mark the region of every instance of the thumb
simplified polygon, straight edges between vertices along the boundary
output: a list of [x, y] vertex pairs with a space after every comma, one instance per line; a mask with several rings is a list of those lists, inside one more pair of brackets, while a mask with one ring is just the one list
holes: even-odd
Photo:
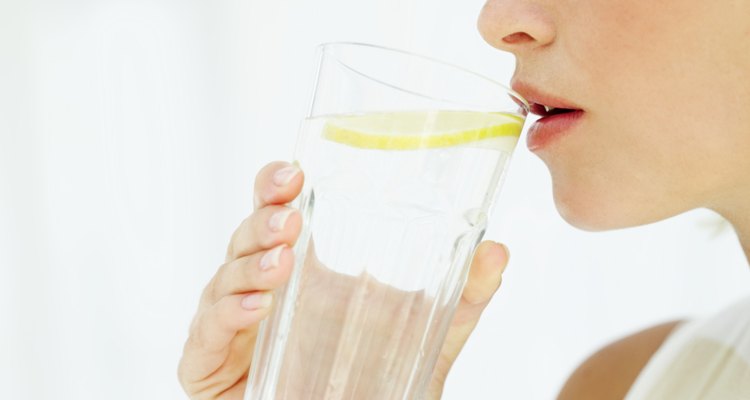
[[434, 394], [442, 392], [442, 385], [451, 367], [477, 323], [483, 311], [499, 287], [502, 280], [502, 274], [509, 260], [509, 253], [506, 246], [490, 241], [484, 241], [476, 249], [465, 287], [461, 299], [442, 347], [438, 363], [433, 374], [433, 379], [430, 385], [430, 392]]
[[477, 308], [471, 306], [481, 306], [480, 312], [490, 300], [501, 284], [502, 279], [502, 275], [509, 260], [509, 252], [506, 246], [492, 241], [483, 241], [476, 249], [466, 284], [464, 288], [459, 308], [458, 313], [462, 307]]
[[447, 335], [443, 350], [451, 361], [456, 357], [476, 325], [484, 309], [498, 289], [502, 280], [502, 274], [509, 259], [509, 254], [506, 246], [490, 241], [484, 241], [478, 246], [473, 259], [467, 282], [464, 288], [463, 293]]

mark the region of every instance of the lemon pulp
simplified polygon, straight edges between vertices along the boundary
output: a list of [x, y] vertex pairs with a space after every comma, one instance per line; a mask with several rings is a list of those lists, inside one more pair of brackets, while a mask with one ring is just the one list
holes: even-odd
[[407, 150], [459, 146], [461, 145], [512, 151], [520, 135], [524, 119], [516, 114], [495, 112], [449, 111], [405, 111], [336, 116], [327, 118], [322, 135], [329, 140], [358, 148], [392, 150]]

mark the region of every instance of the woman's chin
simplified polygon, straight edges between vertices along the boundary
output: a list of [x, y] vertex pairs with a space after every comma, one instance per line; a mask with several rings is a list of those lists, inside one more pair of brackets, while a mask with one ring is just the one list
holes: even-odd
[[585, 231], [596, 232], [628, 228], [649, 224], [664, 220], [695, 208], [681, 202], [657, 201], [653, 196], [651, 201], [632, 198], [623, 194], [619, 195], [610, 191], [604, 191], [598, 196], [594, 193], [584, 193], [579, 191], [574, 195], [566, 195], [562, 192], [555, 190], [554, 195], [555, 205], [559, 214], [567, 223], [574, 227]]
[[589, 210], [584, 211], [567, 205], [562, 206], [556, 202], [557, 211], [564, 221], [575, 228], [591, 232], [598, 232], [618, 228], [609, 223], [605, 223], [602, 218], [595, 215], [596, 213]]
[[586, 195], [579, 191], [577, 196], [564, 195], [555, 189], [554, 194], [555, 206], [561, 217], [571, 226], [585, 231], [596, 232], [626, 228], [645, 224], [654, 221], [647, 219], [636, 210], [606, 196], [600, 196]]

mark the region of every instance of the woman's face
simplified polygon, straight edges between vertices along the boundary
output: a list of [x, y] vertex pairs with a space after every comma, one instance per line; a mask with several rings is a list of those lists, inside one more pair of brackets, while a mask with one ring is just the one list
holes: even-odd
[[[698, 207], [723, 208], [750, 191], [750, 1], [742, 0], [488, 0], [477, 21], [481, 34], [488, 43], [517, 56], [513, 87], [531, 101], [563, 102], [570, 108], [583, 109], [565, 130], [557, 122], [530, 147], [550, 169], [557, 208], [568, 222], [583, 229], [598, 230], [638, 225], [658, 220]], [[538, 140], [551, 132], [550, 140]]]

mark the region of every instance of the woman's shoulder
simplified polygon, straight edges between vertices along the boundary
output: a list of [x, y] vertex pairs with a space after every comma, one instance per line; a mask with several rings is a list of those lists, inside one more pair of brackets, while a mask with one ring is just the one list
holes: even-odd
[[678, 398], [682, 399], [703, 398], [750, 399], [750, 295], [708, 317], [689, 321], [672, 321], [648, 328], [629, 335], [606, 346], [585, 360], [570, 377], [559, 394], [559, 399], [655, 399]]
[[622, 338], [602, 348], [585, 360], [571, 375], [560, 392], [558, 399], [562, 400], [609, 399], [623, 399], [642, 370], [672, 331], [684, 321], [672, 321], [645, 329]]
[[750, 295], [734, 303], [715, 314], [705, 318], [695, 320], [680, 326], [654, 355], [645, 367], [628, 395], [628, 399], [658, 399], [669, 398], [692, 399], [702, 398], [745, 399], [750, 398]]

